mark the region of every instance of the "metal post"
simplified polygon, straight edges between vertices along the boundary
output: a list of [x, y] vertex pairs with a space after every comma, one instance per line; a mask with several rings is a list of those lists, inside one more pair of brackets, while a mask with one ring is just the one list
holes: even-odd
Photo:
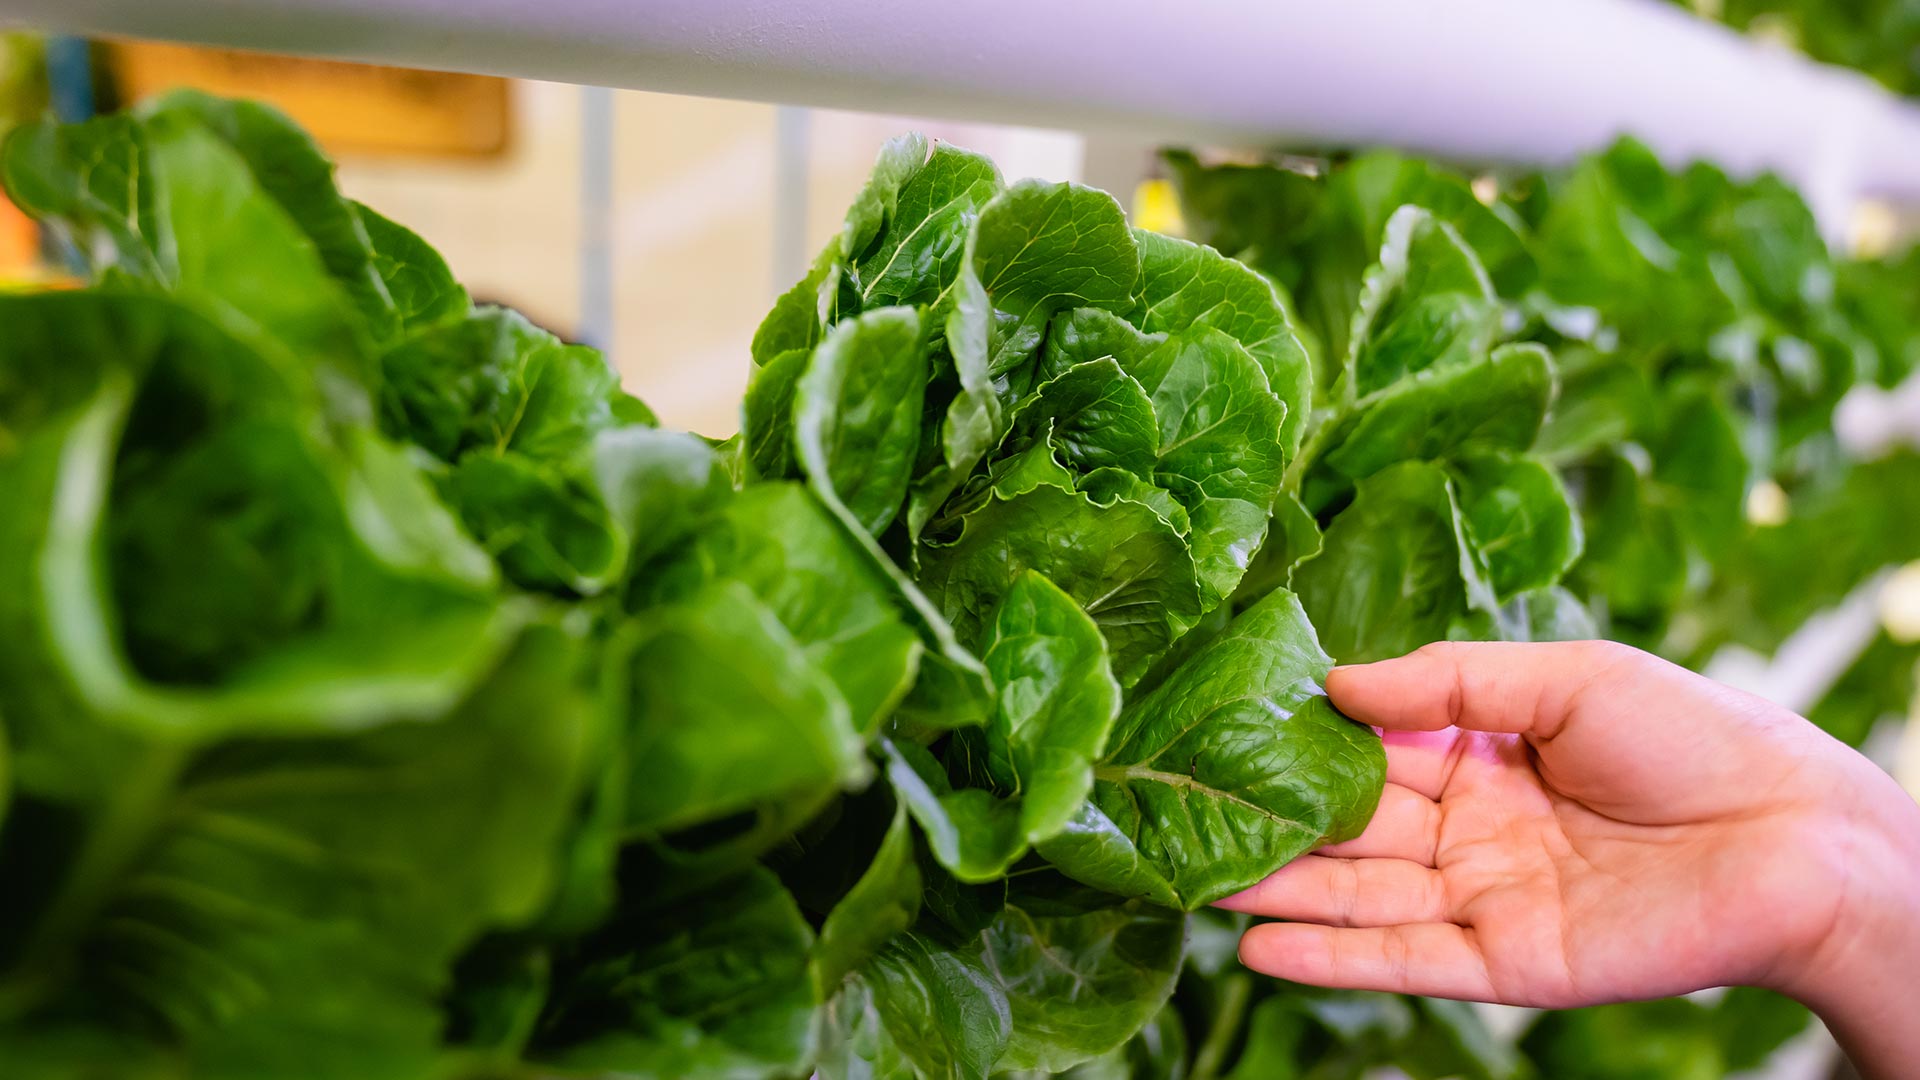
[[614, 92], [605, 87], [584, 87], [581, 92], [580, 204], [579, 266], [580, 292], [577, 338], [584, 343], [602, 350], [610, 367], [619, 372], [613, 352], [615, 332], [612, 231], [614, 172]]
[[807, 249], [807, 224], [810, 189], [810, 109], [781, 105], [776, 111], [776, 147], [774, 176], [771, 280], [772, 296], [778, 296], [804, 275], [811, 254]]

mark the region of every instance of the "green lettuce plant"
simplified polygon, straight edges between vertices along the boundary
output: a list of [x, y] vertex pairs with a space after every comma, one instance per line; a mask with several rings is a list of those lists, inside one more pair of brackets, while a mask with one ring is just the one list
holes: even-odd
[[[1811, 615], [1836, 604], [1880, 569], [1919, 557], [1920, 460], [1908, 453], [1854, 461], [1833, 434], [1833, 407], [1856, 384], [1891, 386], [1912, 375], [1916, 354], [1907, 264], [1835, 260], [1798, 195], [1771, 177], [1739, 183], [1705, 164], [1669, 172], [1642, 145], [1626, 141], [1559, 174], [1469, 177], [1385, 151], [1283, 165], [1207, 164], [1180, 150], [1164, 155], [1190, 234], [1262, 270], [1293, 300], [1326, 406], [1308, 437], [1303, 498], [1324, 531], [1325, 553], [1292, 573], [1322, 638], [1341, 659], [1389, 655], [1438, 637], [1608, 636], [1699, 666], [1726, 644], [1770, 653]], [[1807, 1022], [1803, 1009], [1745, 990], [1714, 1004], [1661, 1001], [1542, 1018], [1525, 1037], [1520, 1065], [1550, 1076], [1718, 1075], [1750, 1067]], [[1919, 652], [1882, 634], [1810, 715], [1855, 746], [1882, 716], [1906, 712]], [[1419, 303], [1402, 308], [1411, 355], [1439, 370], [1485, 355], [1474, 377], [1439, 385], [1362, 337], [1376, 322], [1378, 283], [1397, 278], [1433, 282]], [[1497, 433], [1526, 429], [1523, 455], [1467, 464], [1447, 446], [1461, 428]], [[1493, 601], [1444, 539], [1449, 509], [1487, 559]], [[1517, 366], [1502, 374], [1492, 359], [1546, 349], [1546, 379]], [[1442, 459], [1456, 490], [1451, 507], [1434, 495], [1433, 467], [1406, 458]], [[1393, 450], [1348, 449], [1356, 432], [1396, 432]], [[1390, 568], [1404, 588], [1360, 588], [1370, 568]], [[1391, 461], [1341, 506], [1348, 478]], [[1393, 618], [1366, 618], [1385, 596], [1402, 600]], [[1611, 1045], [1636, 1027], [1648, 1037], [1639, 1051]], [[1775, 496], [1775, 511], [1750, 513], [1754, 491]], [[1542, 589], [1515, 603], [1503, 589], [1522, 582]], [[1263, 1022], [1256, 1000], [1248, 1040], [1258, 1040]], [[1396, 232], [1416, 213], [1424, 231]], [[1362, 627], [1392, 628], [1370, 643]], [[1322, 1060], [1304, 1050], [1295, 1068]]]
[[[1754, 455], [1755, 414], [1731, 383], [1675, 375], [1669, 357], [1720, 356], [1737, 324], [1769, 373], [1808, 326], [1891, 342], [1911, 325], [1865, 284], [1813, 292], [1775, 220], [1719, 204], [1747, 188], [1702, 188], [1655, 222], [1732, 221], [1659, 265], [1721, 283], [1724, 261], [1766, 298], [1623, 294], [1617, 311], [1558, 281], [1552, 250], [1634, 281], [1578, 245], [1617, 254], [1613, 235], [1574, 222], [1581, 187], [1563, 179], [1491, 208], [1439, 169], [1396, 161], [1385, 189], [1347, 165], [1318, 174], [1182, 167], [1197, 243], [1132, 229], [1110, 196], [1072, 184], [1006, 183], [986, 158], [912, 135], [887, 144], [835, 238], [757, 331], [739, 435], [721, 442], [664, 430], [594, 354], [469, 297], [421, 239], [340, 193], [313, 142], [270, 109], [187, 94], [78, 126], [28, 125], [0, 153], [9, 195], [94, 261], [89, 289], [0, 298], [0, 860], [13, 883], [0, 929], [0, 1058], [19, 1076], [399, 1077], [1346, 1076], [1391, 1061], [1419, 1075], [1520, 1076], [1623, 1020], [1557, 1020], [1513, 1044], [1456, 1003], [1279, 987], [1235, 967], [1236, 922], [1205, 907], [1367, 822], [1384, 780], [1379, 738], [1334, 711], [1320, 687], [1328, 668], [1448, 637], [1557, 638], [1609, 631], [1661, 643], [1752, 636], [1755, 610], [1788, 621], [1777, 581], [1737, 586], [1734, 570], [1792, 557], [1739, 515], [1759, 461], [1809, 509], [1897, 467], [1838, 463], [1813, 420]], [[1617, 152], [1586, 212], [1619, 224], [1630, 254], [1657, 251], [1614, 199], [1672, 177], [1620, 178]], [[1858, 566], [1913, 541], [1893, 507], [1848, 556]], [[1746, 994], [1669, 1021], [1751, 1030]], [[1816, 416], [1832, 384], [1781, 395]]]

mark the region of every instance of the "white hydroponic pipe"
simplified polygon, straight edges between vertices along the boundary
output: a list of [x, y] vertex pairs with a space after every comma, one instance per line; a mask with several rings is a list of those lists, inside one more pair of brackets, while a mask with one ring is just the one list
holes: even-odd
[[1920, 199], [1920, 118], [1865, 79], [1765, 48], [1657, 0], [967, 0], [0, 0], [0, 20], [67, 32], [150, 37], [425, 67], [768, 101], [1118, 132], [1149, 138], [1235, 144], [1385, 144], [1474, 162], [1556, 163], [1631, 131], [1672, 159], [1709, 158], [1738, 173], [1773, 167], [1799, 183], [1822, 208], [1863, 195]]

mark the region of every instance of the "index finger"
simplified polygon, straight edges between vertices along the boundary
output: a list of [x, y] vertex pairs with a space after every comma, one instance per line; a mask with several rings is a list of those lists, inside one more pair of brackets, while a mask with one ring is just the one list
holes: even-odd
[[1610, 641], [1554, 643], [1444, 642], [1430, 644], [1403, 657], [1333, 669], [1325, 683], [1328, 694], [1339, 709], [1355, 719], [1387, 730], [1428, 731], [1452, 726], [1485, 732], [1521, 733], [1549, 740], [1557, 734], [1580, 697], [1616, 682], [1627, 667], [1652, 660], [1649, 655]]

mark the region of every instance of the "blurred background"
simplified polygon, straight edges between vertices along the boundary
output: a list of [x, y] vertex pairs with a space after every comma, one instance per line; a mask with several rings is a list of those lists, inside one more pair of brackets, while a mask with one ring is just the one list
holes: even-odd
[[[781, 106], [274, 56], [154, 42], [90, 42], [0, 32], [0, 128], [50, 107], [67, 120], [105, 112], [180, 86], [272, 102], [304, 125], [337, 161], [344, 191], [414, 229], [439, 250], [479, 299], [515, 307], [554, 332], [605, 349], [629, 389], [649, 402], [667, 423], [717, 437], [736, 431], [738, 403], [750, 370], [747, 345], [761, 316], [838, 227], [847, 203], [865, 181], [877, 146], [893, 135], [916, 129], [986, 153], [1011, 177], [1082, 180], [1087, 140], [1065, 132]], [[59, 252], [43, 247], [31, 224], [0, 197], [0, 283], [42, 280], [65, 272]]]

